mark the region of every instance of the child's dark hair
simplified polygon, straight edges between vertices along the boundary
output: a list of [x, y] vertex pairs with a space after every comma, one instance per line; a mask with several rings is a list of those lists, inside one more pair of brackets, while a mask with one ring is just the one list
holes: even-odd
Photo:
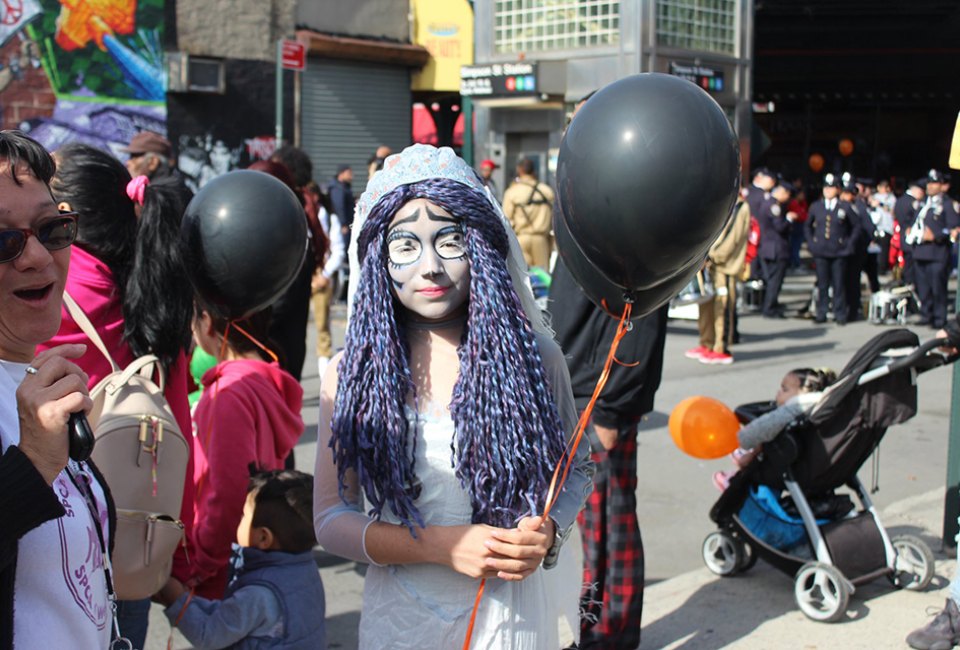
[[255, 506], [251, 527], [262, 527], [270, 529], [276, 539], [281, 551], [289, 553], [301, 553], [311, 550], [316, 543], [312, 518], [313, 504], [313, 476], [293, 469], [257, 473], [252, 476], [248, 488], [248, 493], [253, 494]]
[[798, 368], [790, 371], [790, 374], [796, 376], [799, 382], [801, 392], [821, 392], [837, 380], [836, 372], [828, 368]]
[[[227, 336], [227, 345], [240, 355], [255, 351], [263, 361], [269, 362], [274, 360], [263, 349], [258, 346], [239, 330], [242, 329], [277, 356], [278, 361], [282, 367], [284, 360], [281, 347], [270, 338], [269, 333], [272, 320], [272, 308], [268, 307], [243, 319], [234, 320]], [[222, 337], [226, 331], [230, 320], [216, 315], [214, 311], [198, 301], [197, 308], [198, 315], [201, 309], [206, 311], [210, 314], [214, 331]]]

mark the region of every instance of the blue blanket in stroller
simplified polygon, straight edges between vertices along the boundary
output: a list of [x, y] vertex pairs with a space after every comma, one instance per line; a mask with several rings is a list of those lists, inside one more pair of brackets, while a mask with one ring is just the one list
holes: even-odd
[[[807, 541], [807, 534], [801, 518], [792, 516], [785, 511], [775, 491], [764, 485], [750, 486], [748, 495], [739, 513], [740, 521], [752, 534], [765, 543], [777, 549], [785, 551]], [[827, 520], [816, 520], [821, 525], [829, 522]]]

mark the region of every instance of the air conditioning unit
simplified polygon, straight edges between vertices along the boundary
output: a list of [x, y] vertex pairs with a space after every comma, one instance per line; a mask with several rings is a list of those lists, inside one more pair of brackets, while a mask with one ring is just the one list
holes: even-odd
[[224, 60], [218, 59], [192, 56], [183, 52], [166, 52], [168, 83], [167, 92], [189, 92], [219, 94], [224, 94], [226, 88]]

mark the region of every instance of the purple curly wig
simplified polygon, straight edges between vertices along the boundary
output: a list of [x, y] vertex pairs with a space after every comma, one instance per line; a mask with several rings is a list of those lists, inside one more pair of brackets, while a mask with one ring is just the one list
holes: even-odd
[[419, 493], [415, 467], [416, 435], [409, 435], [404, 406], [416, 394], [409, 366], [409, 348], [388, 277], [385, 238], [391, 219], [404, 204], [416, 198], [428, 199], [457, 217], [464, 224], [466, 251], [472, 269], [467, 323], [458, 350], [460, 369], [450, 406], [455, 428], [451, 459], [461, 484], [470, 494], [474, 522], [511, 528], [520, 517], [542, 511], [551, 475], [564, 450], [565, 436], [532, 328], [522, 308], [505, 263], [509, 244], [504, 225], [483, 193], [448, 179], [431, 179], [397, 187], [377, 201], [359, 235], [361, 274], [339, 370], [339, 380], [332, 421], [332, 448], [343, 493], [345, 471], [355, 469], [371, 506], [370, 514], [378, 518], [386, 505], [411, 531], [425, 525], [415, 503]]

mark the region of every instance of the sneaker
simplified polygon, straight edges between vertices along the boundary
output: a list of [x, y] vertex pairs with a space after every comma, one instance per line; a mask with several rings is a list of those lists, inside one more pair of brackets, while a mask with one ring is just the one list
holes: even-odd
[[708, 351], [698, 359], [702, 363], [712, 365], [728, 365], [733, 363], [733, 356], [727, 353], [723, 353], [711, 351]]
[[694, 348], [685, 351], [684, 355], [686, 358], [699, 360], [706, 354], [711, 352], [711, 350], [701, 345]]
[[927, 625], [912, 632], [907, 636], [906, 641], [910, 647], [916, 650], [949, 650], [960, 641], [960, 610], [952, 598], [947, 598], [945, 607]]

